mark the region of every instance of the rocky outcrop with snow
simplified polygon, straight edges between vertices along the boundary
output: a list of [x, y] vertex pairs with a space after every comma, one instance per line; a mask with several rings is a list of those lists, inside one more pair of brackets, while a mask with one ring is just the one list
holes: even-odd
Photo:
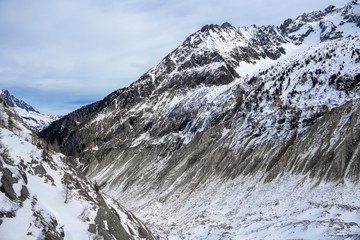
[[135, 217], [132, 213], [101, 192], [96, 182], [91, 182], [77, 172], [77, 159], [68, 158], [63, 155], [49, 150], [46, 144], [27, 128], [19, 116], [0, 99], [0, 235], [2, 239], [111, 239], [155, 239], [151, 233], [140, 220]]
[[24, 121], [29, 127], [37, 132], [39, 132], [45, 128], [50, 125], [50, 123], [61, 118], [61, 116], [57, 115], [55, 115], [43, 114], [38, 111], [36, 111], [33, 107], [22, 100], [19, 99], [12, 95], [8, 90], [0, 89], [0, 97], [5, 101], [7, 105], [11, 108], [20, 116], [21, 116]]
[[117, 90], [102, 100], [84, 107], [60, 119], [39, 134], [67, 155], [78, 157], [84, 174], [97, 181], [105, 192], [130, 206], [150, 224], [158, 229], [161, 236], [171, 239], [216, 239], [339, 238], [358, 239], [360, 227], [360, 212], [357, 204], [359, 196], [353, 189], [359, 188], [359, 114], [360, 52], [359, 5], [349, 4], [343, 7], [331, 7], [286, 21], [280, 26], [255, 26], [236, 28], [227, 23], [221, 25], [208, 25], [190, 36], [176, 49], [127, 88]]

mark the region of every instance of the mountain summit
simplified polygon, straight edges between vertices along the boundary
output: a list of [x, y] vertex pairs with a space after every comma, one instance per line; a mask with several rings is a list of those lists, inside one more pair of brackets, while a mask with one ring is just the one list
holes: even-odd
[[0, 89], [0, 95], [8, 106], [13, 108], [16, 107], [23, 109], [27, 111], [35, 112], [36, 113], [40, 113], [37, 111], [31, 106], [22, 100], [17, 99], [17, 98], [10, 94], [11, 93], [7, 90]]
[[30, 105], [24, 101], [19, 99], [12, 95], [9, 91], [4, 89], [0, 89], [0, 96], [10, 108], [12, 108], [18, 115], [22, 117], [22, 118], [29, 127], [37, 132], [39, 132], [48, 126], [52, 122], [59, 119], [61, 116], [57, 115], [53, 115], [43, 114], [36, 110]]
[[187, 38], [182, 44], [128, 87], [113, 92], [102, 100], [81, 108], [53, 123], [39, 134], [66, 155], [78, 157], [83, 174], [98, 182], [104, 192], [129, 206], [166, 239], [248, 239], [301, 238], [324, 239], [358, 239], [360, 230], [359, 193], [353, 189], [359, 189], [360, 143], [359, 115], [360, 109], [359, 91], [360, 75], [360, 6], [351, 3], [343, 7], [330, 6], [324, 10], [302, 15], [295, 19], [287, 19], [279, 26], [254, 26], [236, 28], [228, 23], [220, 25], [207, 25]]

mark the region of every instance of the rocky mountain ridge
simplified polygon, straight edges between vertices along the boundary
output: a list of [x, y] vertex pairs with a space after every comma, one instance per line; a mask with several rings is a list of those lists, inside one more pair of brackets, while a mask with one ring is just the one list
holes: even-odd
[[[255, 26], [236, 28], [227, 23], [220, 25], [208, 25], [190, 36], [177, 48], [127, 88], [117, 90], [102, 100], [82, 108], [53, 123], [39, 134], [65, 154], [78, 157], [84, 174], [98, 182], [104, 191], [135, 209], [151, 225], [156, 227], [162, 237], [172, 239], [203, 239], [214, 238], [233, 239], [247, 231], [249, 237], [271, 239], [284, 233], [288, 238], [302, 237], [299, 233], [310, 234], [312, 228], [317, 230], [318, 238], [337, 237], [356, 239], [359, 228], [359, 211], [356, 204], [357, 194], [350, 194], [349, 187], [358, 187], [359, 175], [359, 160], [358, 118], [360, 73], [357, 66], [360, 61], [359, 5], [349, 4], [343, 7], [330, 6], [324, 10], [302, 15], [295, 19], [288, 19], [280, 26], [259, 27]], [[278, 188], [267, 200], [260, 194]], [[286, 204], [297, 207], [287, 214]], [[285, 224], [279, 225], [271, 221], [275, 217]], [[250, 208], [250, 203], [257, 198], [264, 201], [255, 201], [255, 206]], [[316, 218], [305, 217], [315, 211]], [[273, 231], [265, 231], [267, 226], [273, 226]], [[286, 187], [286, 178], [293, 188]], [[267, 212], [258, 212], [260, 206]], [[244, 220], [249, 229], [243, 227]], [[276, 210], [282, 213], [276, 216]]]
[[10, 108], [12, 108], [18, 115], [22, 117], [22, 118], [29, 127], [37, 132], [39, 132], [44, 129], [48, 126], [50, 125], [50, 123], [61, 118], [61, 116], [59, 115], [53, 115], [43, 114], [36, 110], [30, 105], [24, 101], [19, 99], [12, 95], [9, 91], [4, 89], [0, 89], [0, 96]]

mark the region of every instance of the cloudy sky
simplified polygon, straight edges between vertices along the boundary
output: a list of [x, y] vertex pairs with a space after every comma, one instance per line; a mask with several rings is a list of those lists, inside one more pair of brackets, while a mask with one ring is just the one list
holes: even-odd
[[187, 36], [196, 31], [206, 24], [221, 24], [227, 21], [234, 26], [263, 25], [279, 25], [287, 18], [295, 17], [305, 12], [323, 9], [329, 5], [343, 5], [351, 0], [304, 0], [300, 1], [278, 0], [185, 0], [181, 1], [163, 0], [8, 0], [0, 0], [0, 88], [7, 89], [17, 97], [26, 101], [36, 109], [44, 113], [64, 114], [88, 103], [99, 100], [116, 89], [127, 86], [183, 42]]

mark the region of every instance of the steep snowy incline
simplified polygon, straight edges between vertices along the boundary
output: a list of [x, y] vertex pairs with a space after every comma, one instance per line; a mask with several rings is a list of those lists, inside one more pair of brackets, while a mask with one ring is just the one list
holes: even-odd
[[358, 238], [359, 224], [358, 194], [351, 192], [359, 187], [359, 133], [360, 62], [359, 5], [349, 4], [341, 8], [330, 7], [325, 10], [303, 15], [294, 20], [288, 19], [280, 26], [259, 27], [255, 26], [236, 28], [227, 23], [220, 26], [210, 24], [187, 38], [185, 42], [127, 88], [117, 90], [100, 101], [80, 109], [53, 123], [40, 134], [65, 154], [78, 157], [84, 174], [98, 182], [102, 190], [122, 202], [127, 203], [165, 238], [176, 239], [220, 239], [255, 238], [276, 239], [281, 237], [300, 238], [300, 231], [307, 238], [326, 238], [354, 239]]
[[22, 117], [22, 118], [29, 127], [37, 132], [39, 132], [49, 126], [51, 122], [55, 121], [61, 118], [61, 116], [57, 115], [53, 115], [43, 114], [37, 111], [31, 106], [22, 100], [17, 99], [15, 96], [11, 95], [9, 91], [8, 90], [0, 89], [0, 97], [3, 98], [7, 105], [13, 109], [18, 115]]
[[99, 192], [95, 185], [77, 173], [75, 160], [49, 150], [41, 140], [25, 126], [20, 117], [5, 105], [4, 101], [0, 97], [0, 226], [0, 235], [2, 239], [117, 239], [155, 239], [142, 222], [135, 218], [133, 214], [108, 197]]

